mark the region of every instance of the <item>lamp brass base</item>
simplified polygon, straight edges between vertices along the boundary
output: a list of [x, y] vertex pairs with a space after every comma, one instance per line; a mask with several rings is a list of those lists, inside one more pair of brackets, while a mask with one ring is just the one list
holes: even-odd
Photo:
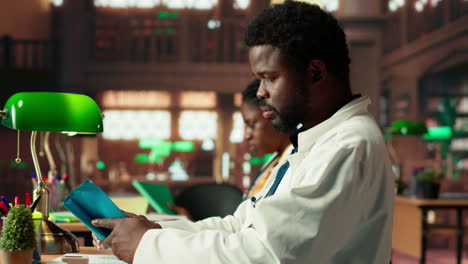
[[41, 253], [46, 254], [53, 254], [74, 253], [79, 252], [79, 245], [77, 240], [75, 236], [69, 231], [58, 226], [54, 223], [47, 220], [43, 220], [41, 226], [42, 230], [41, 243]]

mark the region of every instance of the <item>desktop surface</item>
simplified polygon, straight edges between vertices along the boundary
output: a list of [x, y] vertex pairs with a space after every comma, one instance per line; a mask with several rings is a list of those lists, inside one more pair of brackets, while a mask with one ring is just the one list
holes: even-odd
[[[98, 248], [92, 247], [80, 247], [80, 251], [76, 254], [82, 254], [101, 255], [110, 255], [112, 256], [113, 254], [111, 249], [101, 250], [96, 249]], [[63, 256], [65, 254], [42, 254], [41, 257], [41, 263], [47, 264], [46, 263], [48, 262], [56, 259]]]

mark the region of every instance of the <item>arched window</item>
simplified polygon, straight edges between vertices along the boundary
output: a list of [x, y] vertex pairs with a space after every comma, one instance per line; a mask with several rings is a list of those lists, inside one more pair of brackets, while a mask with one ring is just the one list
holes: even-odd
[[235, 0], [234, 3], [234, 9], [244, 10], [248, 8], [250, 4], [251, 1], [249, 0]]

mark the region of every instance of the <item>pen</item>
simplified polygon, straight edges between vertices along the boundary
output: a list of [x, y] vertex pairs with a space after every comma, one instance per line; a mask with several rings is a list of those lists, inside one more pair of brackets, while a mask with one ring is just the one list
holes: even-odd
[[36, 188], [37, 180], [36, 174], [34, 172], [33, 174], [32, 172], [31, 177], [33, 188]]
[[0, 201], [0, 206], [2, 209], [3, 212], [4, 210], [4, 215], [8, 215], [8, 211], [4, 203], [2, 202], [4, 201]]
[[14, 205], [17, 206], [20, 204], [19, 198], [20, 197], [16, 196], [14, 198]]
[[67, 180], [68, 176], [68, 174], [64, 173], [62, 177], [61, 182], [63, 183]]
[[60, 173], [57, 172], [55, 175], [55, 178], [56, 182], [57, 182], [61, 180]]
[[0, 197], [2, 198], [0, 198], [2, 202], [3, 202], [5, 206], [8, 211], [10, 210], [10, 207], [7, 199], [3, 196]]
[[26, 206], [30, 206], [31, 204], [31, 202], [30, 193], [26, 193], [25, 196], [25, 204]]

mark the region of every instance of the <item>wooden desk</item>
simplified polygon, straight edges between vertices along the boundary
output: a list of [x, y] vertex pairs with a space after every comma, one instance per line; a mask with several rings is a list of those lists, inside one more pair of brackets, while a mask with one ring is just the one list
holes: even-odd
[[421, 264], [425, 263], [426, 256], [427, 238], [428, 231], [436, 228], [430, 226], [427, 221], [427, 215], [429, 210], [436, 209], [452, 209], [457, 211], [457, 224], [456, 228], [457, 244], [457, 263], [461, 264], [464, 228], [462, 218], [462, 211], [468, 208], [468, 200], [433, 200], [411, 199], [398, 196], [395, 198], [394, 221], [392, 248], [396, 250], [418, 258]]
[[[98, 250], [97, 248], [91, 247], [80, 247], [80, 252], [77, 254], [88, 254], [113, 255], [111, 250], [110, 249], [104, 250]], [[47, 255], [43, 254], [41, 257], [41, 263], [45, 263], [48, 261], [50, 261], [60, 257], [64, 255], [62, 254], [53, 254]]]
[[92, 232], [81, 222], [74, 222], [72, 223], [55, 223], [59, 226], [63, 228], [68, 230], [73, 233], [76, 232]]
[[68, 230], [77, 237], [82, 237], [84, 240], [84, 245], [87, 247], [91, 247], [93, 246], [92, 241], [92, 234], [90, 230], [81, 222], [75, 222], [71, 223], [55, 223], [59, 226], [63, 228]]

